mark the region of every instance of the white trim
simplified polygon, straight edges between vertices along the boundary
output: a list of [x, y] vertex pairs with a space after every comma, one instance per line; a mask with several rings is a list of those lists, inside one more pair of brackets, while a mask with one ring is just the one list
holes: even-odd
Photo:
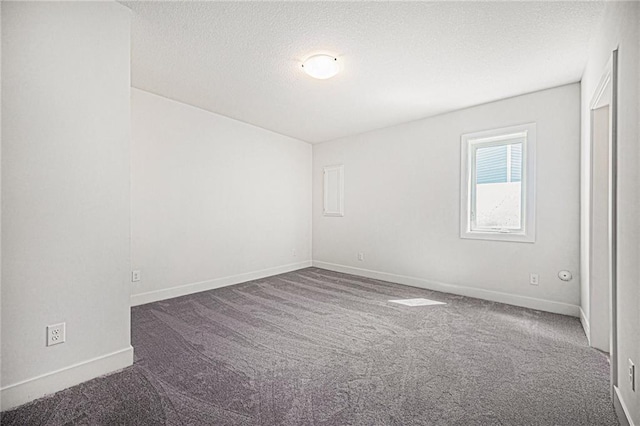
[[589, 346], [591, 346], [590, 337], [590, 327], [588, 318], [587, 318], [585, 313], [582, 308], [581, 306], [579, 309], [580, 317], [580, 321], [586, 336]]
[[619, 420], [622, 426], [625, 426], [624, 419], [629, 426], [635, 426], [635, 425], [631, 417], [630, 412], [625, 403], [618, 387], [614, 385], [614, 407], [618, 416], [618, 420]]
[[579, 317], [579, 307], [575, 305], [560, 302], [541, 299], [507, 293], [491, 290], [441, 282], [420, 278], [377, 271], [318, 261], [313, 260], [313, 266], [324, 269], [402, 284], [410, 286], [432, 290], [481, 299], [554, 313]]
[[187, 284], [149, 292], [131, 295], [131, 306], [135, 306], [154, 302], [214, 289], [280, 274], [305, 268], [311, 266], [311, 260], [302, 262], [290, 264], [229, 276], [205, 281]]
[[593, 110], [609, 104], [611, 103], [611, 90], [608, 94], [604, 99], [603, 95], [607, 94], [607, 90], [605, 90], [609, 88], [609, 85], [612, 81], [612, 58], [610, 57], [604, 70], [597, 87], [594, 91], [590, 105], [590, 110]]
[[1, 391], [1, 410], [4, 411], [18, 406], [89, 380], [127, 367], [133, 364], [133, 347], [129, 347], [66, 367], [29, 379], [3, 387]]
[[[536, 171], [536, 123], [528, 123], [519, 125], [465, 134], [461, 135], [460, 186], [460, 238], [531, 243], [535, 243], [536, 235]], [[472, 189], [475, 184], [472, 180], [473, 176], [475, 150], [474, 146], [480, 144], [488, 146], [498, 145], [515, 137], [524, 137], [522, 153], [522, 170], [521, 181], [522, 185], [521, 214], [523, 229], [516, 232], [507, 232], [488, 230], [472, 230], [472, 206], [475, 202]]]

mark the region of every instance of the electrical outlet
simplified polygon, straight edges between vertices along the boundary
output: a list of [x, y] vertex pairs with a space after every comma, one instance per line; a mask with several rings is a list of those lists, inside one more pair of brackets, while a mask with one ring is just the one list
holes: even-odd
[[53, 325], [47, 326], [47, 346], [50, 346], [66, 342], [65, 341], [65, 323], [60, 323]]
[[134, 270], [133, 272], [132, 270], [131, 280], [132, 282], [136, 282], [140, 281], [141, 277], [141, 271], [139, 270]]
[[630, 358], [629, 360], [628, 358], [628, 369], [629, 379], [632, 392], [633, 391], [635, 391], [635, 366]]
[[364, 261], [364, 253], [359, 252], [357, 255], [358, 262], [359, 261]]
[[531, 273], [530, 276], [530, 284], [533, 285], [539, 285], [539, 275], [534, 273]]

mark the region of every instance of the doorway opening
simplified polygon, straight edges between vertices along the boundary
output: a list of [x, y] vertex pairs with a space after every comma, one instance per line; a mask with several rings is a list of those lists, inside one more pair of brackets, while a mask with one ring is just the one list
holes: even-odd
[[611, 365], [611, 380], [612, 390], [617, 384], [617, 326], [616, 322], [617, 242], [617, 147], [616, 133], [617, 113], [616, 107], [617, 91], [616, 71], [617, 65], [617, 49], [613, 54], [603, 73], [602, 77], [590, 105], [590, 150], [591, 154], [590, 173], [589, 233], [589, 267], [588, 271], [589, 299], [590, 345], [609, 354]]

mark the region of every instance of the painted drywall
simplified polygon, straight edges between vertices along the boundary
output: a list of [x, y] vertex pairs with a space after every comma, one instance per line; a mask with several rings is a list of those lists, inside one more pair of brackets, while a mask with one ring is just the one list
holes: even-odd
[[[133, 82], [136, 87], [310, 142], [326, 141], [495, 100], [578, 81], [583, 69], [590, 32], [605, 6], [599, 1], [584, 2], [400, 1], [357, 1], [343, 2], [321, 1], [185, 1], [133, 1], [123, 2], [133, 9]], [[329, 81], [318, 81], [306, 75], [299, 65], [316, 52], [336, 55], [342, 71]]]
[[[130, 211], [129, 171], [130, 98], [130, 10], [114, 2], [2, 2], [2, 247], [2, 408], [6, 409], [43, 395], [131, 364], [129, 292], [128, 280]], [[66, 343], [47, 348], [45, 326], [66, 321]]]
[[609, 106], [606, 106], [593, 111], [593, 133], [595, 141], [591, 149], [592, 161], [592, 174], [591, 179], [592, 185], [591, 198], [592, 202], [591, 219], [591, 232], [590, 239], [593, 245], [591, 251], [592, 259], [591, 270], [588, 276], [590, 284], [589, 299], [590, 303], [589, 312], [589, 320], [594, 326], [590, 328], [590, 345], [609, 354], [610, 348], [610, 342], [609, 338], [610, 330], [610, 266], [609, 231], [610, 217], [609, 210], [610, 184], [609, 180], [610, 174], [609, 158], [610, 154], [610, 128], [609, 124], [610, 116]]
[[133, 269], [141, 271], [141, 281], [132, 284], [132, 303], [138, 304], [208, 289], [308, 266], [311, 258], [311, 146], [307, 143], [133, 88], [132, 93], [132, 255]]
[[[615, 2], [608, 3], [600, 26], [595, 31], [591, 41], [587, 65], [583, 74], [581, 103], [582, 119], [581, 158], [582, 170], [581, 177], [582, 209], [581, 232], [583, 243], [581, 255], [583, 269], [589, 264], [588, 252], [585, 238], [588, 232], [589, 178], [590, 152], [589, 148], [590, 122], [590, 104], [602, 74], [614, 48], [619, 48], [618, 71], [618, 120], [617, 124], [618, 144], [618, 239], [617, 280], [618, 366], [618, 380], [619, 394], [632, 422], [640, 425], [640, 384], [636, 378], [636, 391], [632, 392], [627, 374], [627, 360], [631, 357], [636, 366], [640, 365], [640, 288], [638, 284], [640, 277], [639, 253], [640, 237], [640, 225], [638, 221], [640, 210], [637, 169], [640, 159], [640, 133], [638, 123], [640, 119], [640, 89], [639, 85], [640, 65], [640, 2]], [[582, 309], [588, 314], [589, 299], [582, 299]], [[582, 294], [588, 294], [590, 290], [588, 281], [583, 282]]]
[[[1, 237], [2, 233], [1, 228], [2, 220], [1, 207], [0, 210], [0, 388], [2, 381], [2, 342], [1, 338], [2, 322], [2, 272], [1, 264], [2, 254], [2, 246]], [[2, 52], [2, 2], [0, 2], [0, 129], [2, 128], [2, 110], [1, 106], [2, 92], [2, 68], [1, 64]], [[1, 182], [2, 170], [1, 165], [2, 163], [1, 159], [2, 155], [2, 132], [0, 131], [0, 201], [1, 199], [2, 187]], [[2, 405], [0, 400], [0, 410]]]
[[[579, 180], [580, 84], [571, 84], [335, 141], [313, 145], [313, 265], [426, 287], [575, 315], [579, 312]], [[460, 200], [460, 139], [462, 134], [522, 124], [531, 122], [537, 123], [537, 234], [535, 243], [461, 239], [459, 230]], [[326, 217], [322, 215], [322, 167], [344, 163], [344, 217]], [[574, 277], [570, 282], [559, 281], [556, 273], [563, 269], [572, 270]], [[529, 272], [539, 273], [539, 286], [529, 285]], [[364, 253], [364, 261], [358, 261], [358, 252]]]

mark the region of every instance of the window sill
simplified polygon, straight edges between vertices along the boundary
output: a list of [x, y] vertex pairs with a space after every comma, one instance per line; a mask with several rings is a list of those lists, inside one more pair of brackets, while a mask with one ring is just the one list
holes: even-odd
[[465, 231], [460, 233], [460, 238], [465, 239], [475, 239], [482, 240], [501, 241], [512, 242], [531, 243], [535, 243], [535, 235], [531, 235], [524, 233], [511, 233], [497, 232], [475, 231]]

